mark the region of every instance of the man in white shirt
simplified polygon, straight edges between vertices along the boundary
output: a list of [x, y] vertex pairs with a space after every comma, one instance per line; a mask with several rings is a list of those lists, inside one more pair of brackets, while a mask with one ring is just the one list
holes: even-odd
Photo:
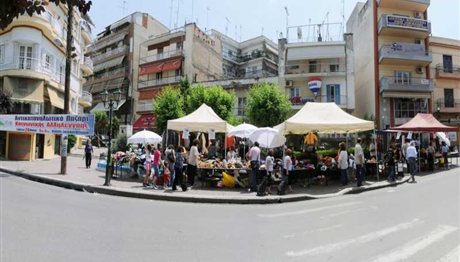
[[191, 147], [188, 159], [188, 174], [187, 172], [188, 178], [188, 182], [190, 186], [194, 186], [194, 179], [197, 172], [197, 166], [200, 154], [199, 155], [198, 148], [199, 141], [200, 140], [196, 139], [192, 142], [192, 147]]
[[355, 150], [354, 150], [356, 170], [357, 184], [358, 187], [362, 186], [363, 178], [363, 173], [364, 155], [363, 150], [360, 144], [361, 143], [361, 139], [359, 137], [355, 146]]
[[250, 187], [251, 192], [257, 192], [257, 175], [259, 170], [260, 158], [260, 152], [259, 143], [256, 141], [249, 151], [248, 153], [248, 157], [250, 161], [251, 167], [251, 174], [250, 179], [251, 189]]
[[410, 182], [414, 183], [415, 182], [415, 178], [414, 178], [416, 170], [416, 163], [417, 151], [415, 147], [415, 143], [413, 140], [407, 148], [406, 153], [406, 157], [409, 164], [410, 173], [412, 181]]

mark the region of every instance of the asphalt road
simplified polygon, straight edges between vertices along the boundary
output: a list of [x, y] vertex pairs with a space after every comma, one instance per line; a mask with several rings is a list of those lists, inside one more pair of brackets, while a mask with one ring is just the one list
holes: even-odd
[[10, 262], [23, 261], [238, 261], [427, 261], [459, 261], [460, 233], [460, 190], [459, 169], [419, 178], [417, 184], [408, 184], [359, 194], [319, 200], [271, 205], [230, 205], [178, 203], [126, 198], [78, 192], [29, 181], [0, 173], [0, 261]]

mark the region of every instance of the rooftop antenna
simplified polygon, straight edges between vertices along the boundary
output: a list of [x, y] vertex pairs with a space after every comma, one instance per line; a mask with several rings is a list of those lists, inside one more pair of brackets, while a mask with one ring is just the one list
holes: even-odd
[[195, 22], [194, 19], [194, 0], [192, 0], [192, 6], [191, 11], [192, 15], [191, 13], [192, 18], [191, 19], [192, 23]]
[[264, 33], [264, 27], [262, 25], [261, 30], [261, 34], [263, 37]]
[[288, 22], [289, 12], [287, 6], [284, 6], [285, 11], [286, 15], [286, 39], [288, 39], [289, 29], [288, 24], [289, 26]]
[[229, 18], [227, 17], [225, 17], [226, 21], [225, 30], [225, 35], [228, 36], [228, 25], [230, 22]]
[[124, 18], [127, 8], [127, 2], [128, 1], [124, 0], [122, 1], [122, 5], [117, 6], [121, 9], [122, 9], [122, 15]]
[[242, 39], [242, 25], [240, 25], [239, 29], [240, 27], [240, 31], [239, 40], [241, 43]]
[[173, 4], [174, 0], [171, 0], [170, 3], [170, 10], [169, 25], [170, 30], [172, 26], [173, 7]]
[[238, 28], [237, 30], [237, 25], [235, 25], [235, 40], [236, 42], [238, 38], [237, 36], [238, 30], [237, 32]]
[[182, 0], [177, 0], [177, 4], [176, 15], [176, 19], [174, 27], [177, 28], [178, 26], [179, 13], [180, 7], [180, 1]]
[[342, 28], [342, 34], [341, 34], [342, 36], [345, 32], [345, 7], [344, 0], [340, 1], [342, 2], [342, 26], [341, 30]]
[[206, 10], [206, 25], [205, 32], [208, 30], [209, 26], [209, 13], [210, 9], [208, 5], [206, 8], [207, 12]]
[[[308, 26], [307, 35], [307, 42], [308, 42], [310, 38], [311, 28], [311, 18], [309, 18]], [[314, 35], [314, 31], [313, 34]], [[314, 38], [314, 36], [312, 37]]]

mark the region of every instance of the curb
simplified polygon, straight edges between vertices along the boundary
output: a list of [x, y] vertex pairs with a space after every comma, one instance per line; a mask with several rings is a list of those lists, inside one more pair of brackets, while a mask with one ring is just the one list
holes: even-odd
[[369, 186], [346, 188], [336, 193], [321, 195], [309, 195], [309, 194], [290, 196], [267, 196], [254, 198], [226, 197], [221, 197], [217, 198], [213, 197], [199, 195], [193, 196], [187, 196], [159, 194], [152, 194], [129, 190], [124, 189], [124, 190], [112, 187], [90, 185], [77, 183], [55, 179], [43, 176], [30, 174], [18, 171], [14, 171], [0, 167], [0, 172], [6, 173], [37, 182], [74, 190], [82, 192], [95, 193], [108, 195], [143, 199], [167, 201], [197, 203], [224, 204], [276, 204], [302, 201], [335, 197], [348, 194], [357, 194], [368, 191], [379, 189], [386, 187], [395, 187], [400, 184], [406, 183], [411, 177], [404, 178], [403, 180], [390, 184], [385, 184], [374, 186]]

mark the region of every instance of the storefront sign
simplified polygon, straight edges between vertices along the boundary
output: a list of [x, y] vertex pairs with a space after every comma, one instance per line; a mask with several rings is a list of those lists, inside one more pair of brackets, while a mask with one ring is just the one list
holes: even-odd
[[15, 131], [39, 133], [64, 134], [69, 134], [90, 136], [94, 135], [94, 124], [95, 122], [94, 115], [0, 115], [0, 130], [5, 131]]
[[389, 26], [399, 27], [406, 28], [414, 28], [419, 29], [428, 30], [428, 22], [427, 20], [417, 19], [409, 17], [395, 16], [387, 16], [387, 22]]

